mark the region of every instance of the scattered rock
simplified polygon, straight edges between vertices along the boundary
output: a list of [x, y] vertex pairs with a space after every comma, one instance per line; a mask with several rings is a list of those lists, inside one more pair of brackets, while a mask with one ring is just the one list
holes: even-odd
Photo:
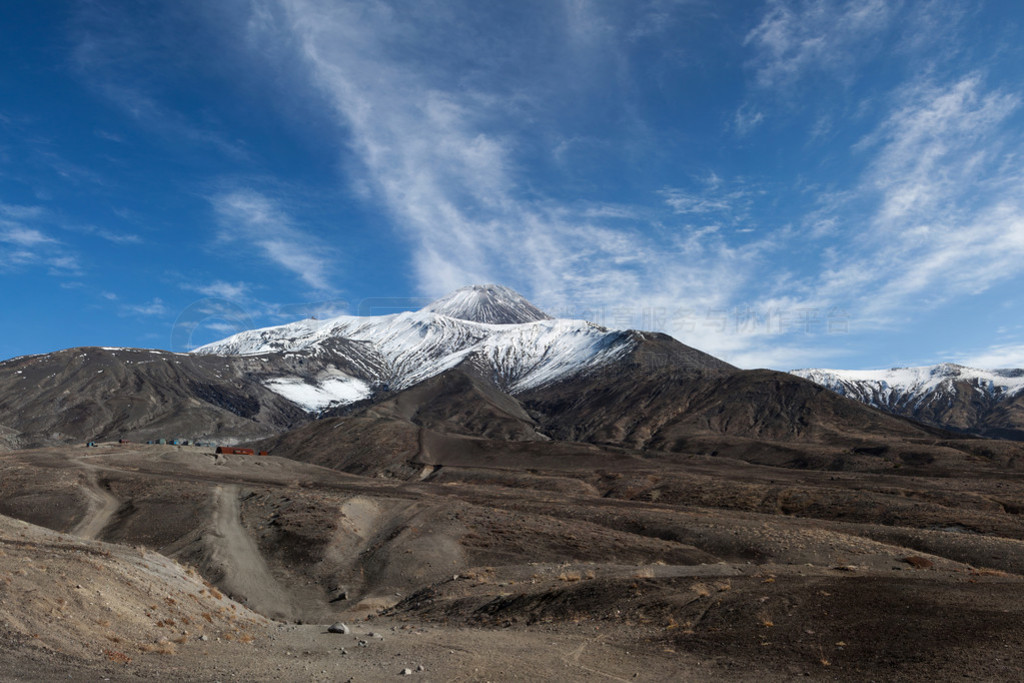
[[327, 629], [329, 633], [349, 634], [350, 630], [348, 626], [343, 623], [339, 622], [331, 625]]
[[401, 671], [401, 675], [412, 675], [413, 671], [408, 668], [406, 668]]
[[934, 563], [930, 560], [924, 557], [918, 556], [910, 556], [903, 558], [903, 561], [916, 569], [927, 569], [933, 567]]

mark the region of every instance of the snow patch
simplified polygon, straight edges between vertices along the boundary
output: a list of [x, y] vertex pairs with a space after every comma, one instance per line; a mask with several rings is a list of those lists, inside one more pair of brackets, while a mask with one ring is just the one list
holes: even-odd
[[263, 384], [271, 391], [302, 407], [308, 412], [317, 412], [332, 406], [353, 403], [368, 397], [372, 394], [372, 389], [363, 380], [340, 374], [322, 380], [314, 384], [298, 377], [285, 377], [266, 380]]

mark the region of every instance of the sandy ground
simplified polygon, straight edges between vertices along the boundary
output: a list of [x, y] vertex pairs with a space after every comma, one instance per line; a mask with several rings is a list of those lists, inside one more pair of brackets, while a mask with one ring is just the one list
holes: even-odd
[[190, 570], [149, 551], [83, 540], [5, 517], [0, 518], [0, 602], [4, 615], [0, 624], [4, 680], [175, 678], [179, 680], [384, 680], [402, 676], [407, 669], [421, 681], [539, 680], [556, 676], [563, 680], [587, 680], [595, 676], [616, 680], [634, 680], [634, 673], [664, 679], [680, 672], [680, 660], [629, 654], [629, 649], [599, 627], [543, 628], [529, 633], [458, 628], [391, 619], [352, 622], [350, 634], [329, 633], [323, 625], [299, 625], [271, 622], [219, 594]]
[[[356, 476], [280, 458], [223, 457], [198, 449], [104, 445], [0, 454], [0, 666], [5, 680], [421, 680], [425, 681], [624, 680], [1016, 680], [1024, 676], [1024, 504], [1021, 475], [980, 468], [976, 477], [904, 476], [781, 470], [721, 459], [695, 458], [598, 471], [577, 460], [538, 468], [443, 468], [411, 481]], [[348, 634], [328, 633], [326, 626], [341, 620], [351, 628]]]

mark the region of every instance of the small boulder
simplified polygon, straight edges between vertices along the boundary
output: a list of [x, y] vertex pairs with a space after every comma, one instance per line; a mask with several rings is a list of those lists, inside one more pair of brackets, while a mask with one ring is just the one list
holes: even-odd
[[348, 626], [343, 623], [339, 622], [331, 625], [327, 629], [329, 633], [349, 634], [350, 630]]
[[934, 563], [927, 558], [920, 556], [908, 556], [902, 559], [903, 561], [916, 569], [928, 569], [933, 567]]

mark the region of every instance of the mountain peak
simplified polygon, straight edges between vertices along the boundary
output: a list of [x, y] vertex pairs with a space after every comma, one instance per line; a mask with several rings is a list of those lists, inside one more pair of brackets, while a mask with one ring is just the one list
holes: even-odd
[[492, 284], [463, 287], [435, 301], [423, 309], [424, 311], [462, 320], [480, 323], [495, 324], [519, 324], [553, 319], [548, 315], [538, 309], [524, 297], [510, 288]]

